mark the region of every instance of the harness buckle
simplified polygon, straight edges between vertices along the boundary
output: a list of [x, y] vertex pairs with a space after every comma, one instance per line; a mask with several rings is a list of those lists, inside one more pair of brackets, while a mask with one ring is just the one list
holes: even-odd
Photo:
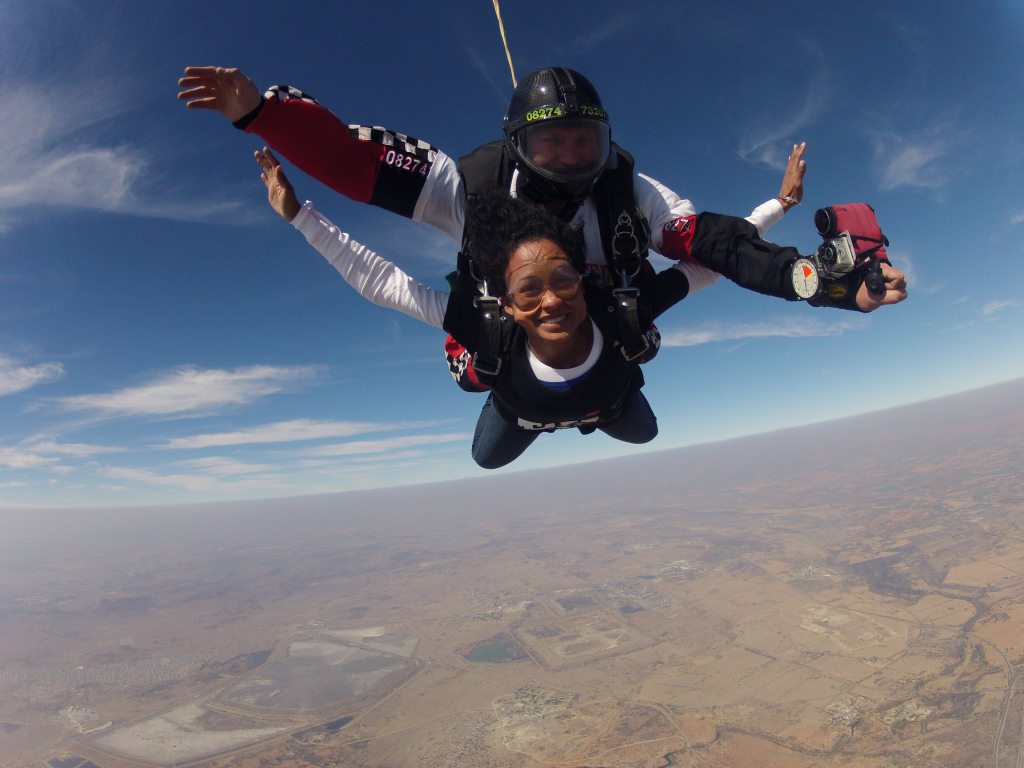
[[[477, 310], [483, 331], [478, 350], [472, 354], [472, 366], [479, 373], [491, 376], [497, 376], [502, 366], [502, 358], [500, 354], [500, 339], [501, 309], [498, 299], [486, 293], [486, 295], [474, 297], [473, 304]], [[483, 288], [486, 292], [486, 282]]]
[[624, 210], [619, 213], [615, 226], [611, 244], [613, 268], [617, 271], [626, 283], [638, 274], [642, 265], [642, 259], [640, 255], [641, 248], [632, 217]]
[[620, 287], [612, 289], [616, 312], [622, 337], [620, 341], [620, 351], [626, 361], [631, 363], [647, 354], [651, 346], [646, 334], [641, 331], [638, 324], [637, 303], [639, 291], [636, 287]]

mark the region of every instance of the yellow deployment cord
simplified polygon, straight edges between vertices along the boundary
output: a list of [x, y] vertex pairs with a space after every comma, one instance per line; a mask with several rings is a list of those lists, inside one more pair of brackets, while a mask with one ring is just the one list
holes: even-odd
[[506, 35], [501, 16], [499, 0], [493, 0], [493, 4], [498, 23], [501, 36], [509, 66], [514, 87], [517, 87], [517, 80], [510, 52], [507, 41]]

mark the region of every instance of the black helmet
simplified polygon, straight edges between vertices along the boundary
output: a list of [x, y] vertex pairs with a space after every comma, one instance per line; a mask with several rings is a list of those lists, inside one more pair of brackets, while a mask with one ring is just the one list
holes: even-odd
[[586, 196], [608, 163], [611, 153], [610, 126], [599, 96], [591, 83], [582, 75], [571, 69], [552, 67], [529, 73], [516, 87], [504, 119], [504, 138], [510, 156], [532, 191], [543, 199], [564, 202], [579, 202]]

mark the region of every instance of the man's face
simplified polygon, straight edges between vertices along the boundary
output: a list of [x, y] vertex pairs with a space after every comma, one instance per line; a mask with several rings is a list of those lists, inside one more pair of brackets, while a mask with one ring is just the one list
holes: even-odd
[[602, 124], [588, 120], [561, 120], [553, 124], [529, 126], [526, 130], [523, 151], [535, 167], [560, 176], [572, 176], [590, 174], [604, 165], [607, 151], [606, 129]]

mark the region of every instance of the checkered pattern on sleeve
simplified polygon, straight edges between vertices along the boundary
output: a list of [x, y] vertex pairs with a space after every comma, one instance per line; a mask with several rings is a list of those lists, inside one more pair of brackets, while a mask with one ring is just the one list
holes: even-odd
[[282, 102], [290, 100], [301, 100], [316, 104], [320, 104], [313, 96], [291, 86], [285, 85], [275, 85], [268, 88], [263, 97], [268, 100], [275, 98]]
[[380, 126], [349, 125], [349, 131], [351, 136], [362, 141], [368, 141], [380, 145], [393, 148], [398, 151], [411, 155], [429, 163], [433, 163], [438, 150], [429, 143], [399, 132], [389, 130]]

